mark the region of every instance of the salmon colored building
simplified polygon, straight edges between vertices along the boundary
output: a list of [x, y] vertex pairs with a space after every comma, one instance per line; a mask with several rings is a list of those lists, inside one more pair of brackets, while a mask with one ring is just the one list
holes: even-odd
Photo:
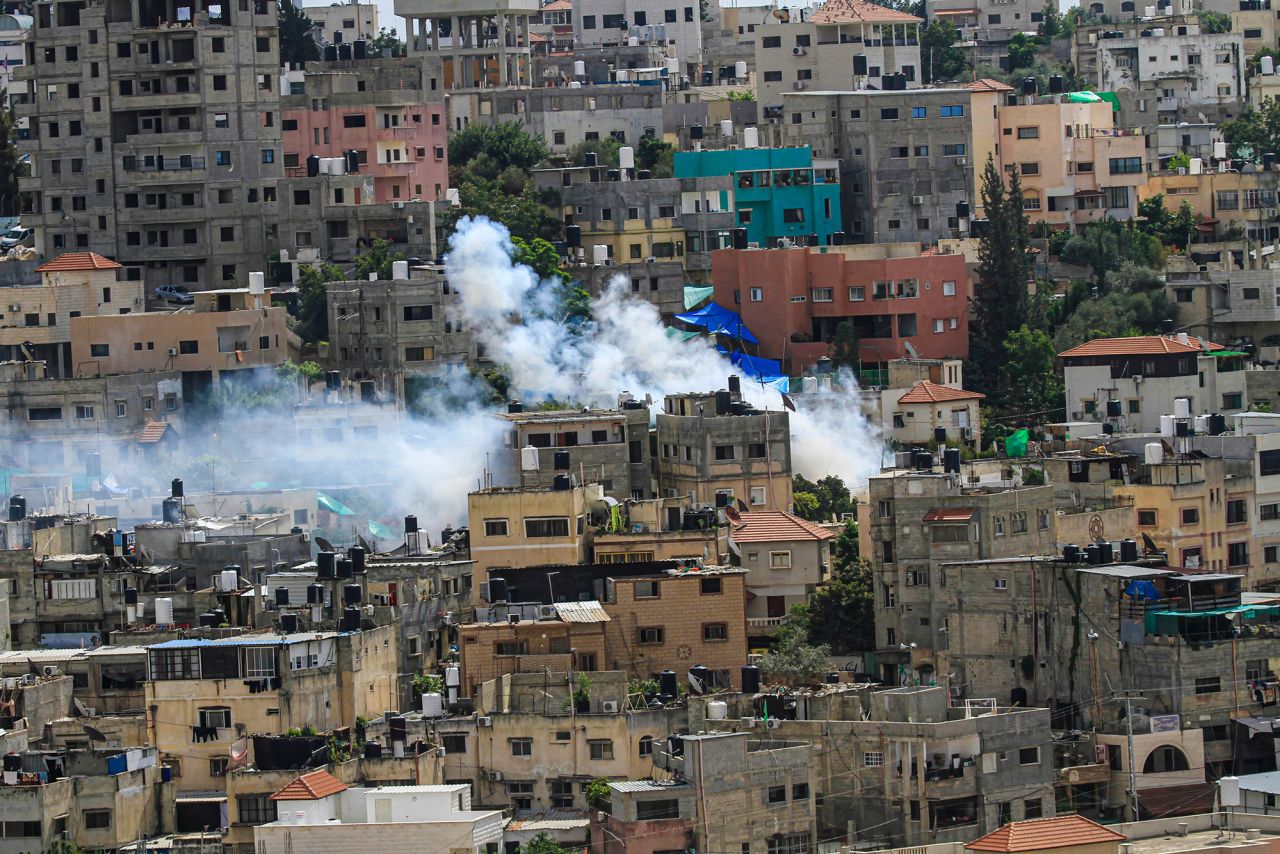
[[[846, 320], [854, 326], [864, 368], [882, 367], [890, 360], [906, 357], [964, 359], [968, 354], [967, 306], [973, 289], [963, 255], [923, 254], [917, 243], [824, 247], [816, 252], [806, 248], [719, 250], [711, 254], [715, 303], [740, 313], [746, 327], [760, 340], [758, 356], [783, 360], [785, 369], [798, 373], [828, 354], [837, 327]], [[914, 355], [905, 349], [908, 342], [914, 347]]]

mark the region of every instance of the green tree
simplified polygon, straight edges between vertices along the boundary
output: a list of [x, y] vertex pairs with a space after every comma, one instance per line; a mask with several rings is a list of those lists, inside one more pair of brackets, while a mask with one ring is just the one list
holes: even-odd
[[569, 854], [568, 850], [561, 846], [549, 835], [545, 832], [540, 832], [519, 848], [520, 854]]
[[[875, 649], [874, 616], [874, 590], [872, 569], [869, 561], [855, 560], [834, 564], [831, 577], [818, 587], [808, 603], [799, 607], [796, 618], [804, 624], [807, 644], [828, 648], [837, 653], [842, 654]], [[850, 522], [854, 529], [853, 535], [856, 540], [856, 523]]]
[[828, 354], [834, 368], [844, 367], [857, 372], [860, 364], [860, 348], [858, 336], [852, 323], [848, 321], [842, 321], [837, 326], [829, 346]]
[[814, 521], [820, 518], [818, 514], [819, 502], [816, 496], [812, 492], [798, 491], [793, 493], [792, 502], [794, 514], [806, 520]]
[[1164, 319], [1176, 317], [1176, 311], [1161, 291], [1129, 293], [1118, 290], [1096, 299], [1082, 301], [1054, 333], [1054, 348], [1059, 352], [1100, 337], [1126, 337], [1158, 332]]
[[755, 91], [750, 90], [730, 90], [728, 93], [728, 100], [733, 101], [756, 101]]
[[383, 27], [371, 41], [369, 46], [371, 52], [380, 57], [383, 50], [390, 49], [395, 54], [403, 53], [407, 46], [399, 37], [395, 30]]
[[355, 275], [358, 280], [367, 280], [370, 274], [376, 273], [379, 280], [390, 281], [393, 277], [393, 262], [405, 260], [405, 254], [397, 252], [391, 252], [389, 241], [377, 237], [367, 251], [357, 256], [355, 260]]
[[595, 152], [597, 159], [597, 165], [604, 167], [616, 167], [618, 163], [618, 153], [623, 144], [614, 137], [606, 137], [590, 140], [585, 140], [570, 148], [567, 154], [568, 161], [574, 166], [586, 166], [586, 154]]
[[[19, 178], [29, 175], [29, 165], [22, 160], [15, 143], [14, 118], [11, 109], [0, 109], [0, 216], [17, 216], [21, 209], [19, 186]], [[7, 100], [7, 91], [0, 87], [0, 104]]]
[[924, 30], [920, 39], [920, 45], [924, 82], [951, 81], [960, 79], [968, 67], [964, 52], [956, 46], [961, 37], [955, 25], [948, 18], [935, 18]]
[[[1163, 246], [1174, 246], [1182, 249], [1186, 247], [1199, 218], [1195, 213], [1187, 199], [1182, 201], [1176, 213], [1170, 212], [1166, 206], [1164, 194], [1160, 193], [1140, 201], [1138, 207], [1139, 229], [1158, 240]], [[1149, 257], [1141, 259], [1145, 262], [1153, 262], [1154, 258]], [[1145, 247], [1148, 252], [1152, 247]]]
[[451, 229], [459, 219], [465, 216], [477, 217], [482, 216], [503, 224], [512, 235], [530, 241], [539, 237], [554, 237], [558, 232], [559, 224], [535, 198], [531, 181], [526, 182], [523, 191], [515, 194], [505, 191], [497, 181], [468, 180], [458, 185], [459, 205], [446, 214], [447, 225]]
[[562, 301], [565, 322], [571, 326], [578, 327], [592, 319], [592, 300], [590, 294], [582, 288], [566, 282], [563, 286], [564, 290]]
[[977, 388], [985, 392], [995, 405], [1003, 402], [1000, 369], [1003, 359], [1003, 344], [1011, 331], [1027, 323], [1028, 307], [1028, 284], [1031, 277], [1030, 244], [1020, 182], [1016, 172], [1011, 174], [1008, 189], [990, 155], [983, 172], [980, 196], [987, 223], [978, 246], [977, 284], [973, 301], [973, 317], [970, 324], [970, 368]]
[[1013, 71], [1020, 69], [1032, 68], [1035, 64], [1037, 51], [1039, 46], [1034, 38], [1024, 33], [1020, 32], [1015, 34], [1008, 44], [1009, 67]]
[[515, 251], [513, 259], [516, 263], [527, 266], [537, 274], [540, 280], [555, 279], [568, 279], [568, 273], [560, 267], [561, 258], [555, 247], [543, 238], [534, 238], [528, 241], [518, 236], [513, 236], [512, 241]]
[[475, 156], [483, 154], [493, 159], [500, 170], [512, 166], [527, 171], [547, 157], [547, 146], [542, 138], [527, 133], [519, 122], [507, 122], [491, 126], [474, 123], [449, 138], [449, 157], [451, 168], [465, 169]]
[[1239, 118], [1226, 121], [1218, 125], [1231, 157], [1245, 159], [1260, 160], [1263, 153], [1280, 151], [1280, 102], [1267, 97], [1258, 108], [1249, 111]]
[[815, 482], [810, 481], [802, 475], [794, 475], [793, 480], [793, 504], [797, 493], [812, 495], [818, 504], [808, 516], [796, 509], [796, 515], [815, 521], [824, 521], [851, 513], [856, 509], [856, 501], [845, 482], [838, 475], [828, 475]]
[[760, 669], [769, 680], [793, 685], [810, 682], [830, 668], [830, 648], [823, 645], [812, 645], [806, 642], [803, 632], [799, 631], [781, 632], [774, 649], [761, 658]]
[[649, 170], [654, 178], [665, 178], [673, 176], [673, 159], [674, 149], [672, 145], [652, 136], [646, 135], [641, 138], [636, 151], [636, 164], [638, 169]]
[[[1163, 269], [1165, 253], [1161, 238], [1147, 233], [1131, 224], [1110, 220], [1090, 224], [1068, 239], [1060, 253], [1060, 260], [1065, 263], [1087, 266], [1092, 270], [1095, 286], [1100, 294], [1105, 292], [1110, 284], [1109, 278], [1127, 263], [1154, 269]], [[1155, 212], [1157, 219], [1156, 229], [1164, 228], [1165, 221], [1161, 202], [1159, 212]]]
[[1057, 2], [1052, 1], [1047, 3], [1042, 16], [1042, 22], [1038, 32], [1045, 38], [1052, 39], [1062, 33], [1065, 28], [1064, 18], [1059, 11]]
[[282, 64], [296, 64], [320, 59], [319, 47], [311, 33], [313, 22], [303, 11], [289, 0], [279, 0], [278, 12], [279, 53]]
[[1202, 33], [1209, 34], [1223, 34], [1231, 31], [1231, 18], [1226, 14], [1205, 10], [1198, 13]]
[[333, 264], [325, 264], [320, 266], [301, 266], [299, 276], [299, 294], [296, 332], [304, 341], [313, 343], [328, 339], [328, 309], [326, 283], [336, 281], [341, 281], [345, 278], [342, 269]]
[[1020, 407], [1029, 412], [1047, 412], [1063, 407], [1063, 389], [1058, 379], [1054, 361], [1056, 352], [1052, 340], [1046, 332], [1024, 325], [1009, 334], [1004, 343], [1008, 388], [1018, 389]]

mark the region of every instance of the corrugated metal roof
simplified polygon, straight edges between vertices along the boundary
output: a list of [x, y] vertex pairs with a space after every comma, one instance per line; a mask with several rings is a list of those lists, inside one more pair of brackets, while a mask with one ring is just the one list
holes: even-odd
[[267, 634], [245, 635], [215, 639], [178, 639], [147, 646], [147, 650], [192, 648], [208, 646], [280, 646], [320, 639], [334, 638], [351, 633], [339, 632], [310, 632], [287, 635]]
[[1178, 574], [1172, 570], [1128, 565], [1111, 565], [1109, 566], [1092, 566], [1078, 567], [1076, 572], [1109, 576], [1126, 579], [1135, 578], [1142, 578]]
[[1253, 791], [1274, 794], [1280, 794], [1280, 770], [1262, 773], [1243, 775], [1238, 778], [1240, 790]]
[[610, 621], [610, 617], [599, 601], [592, 600], [590, 601], [554, 603], [557, 614], [562, 621], [572, 623], [596, 623]]
[[650, 780], [633, 780], [631, 781], [619, 781], [610, 783], [610, 787], [618, 792], [627, 793], [660, 792], [683, 789], [689, 789], [688, 784], [680, 783], [666, 783]]

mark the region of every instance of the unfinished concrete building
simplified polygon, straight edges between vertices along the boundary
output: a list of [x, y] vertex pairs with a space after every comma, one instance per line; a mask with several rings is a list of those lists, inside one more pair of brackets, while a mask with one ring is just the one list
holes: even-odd
[[18, 144], [31, 158], [31, 176], [21, 180], [27, 201], [22, 224], [36, 228], [36, 248], [47, 255], [67, 249], [88, 249], [113, 257], [125, 266], [123, 279], [143, 281], [147, 287], [179, 283], [193, 290], [244, 283], [271, 247], [265, 224], [275, 213], [274, 188], [281, 174], [276, 7], [263, 1], [197, 4], [187, 0], [122, 0], [93, 4], [75, 1], [40, 4], [26, 46], [26, 63], [14, 71], [15, 85], [26, 89], [17, 100], [18, 115], [30, 122], [30, 135]]

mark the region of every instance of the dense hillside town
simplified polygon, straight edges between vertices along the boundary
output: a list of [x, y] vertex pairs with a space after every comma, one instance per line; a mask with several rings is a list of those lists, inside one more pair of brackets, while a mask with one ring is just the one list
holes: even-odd
[[282, 854], [371, 850], [433, 854], [1165, 854], [1280, 849], [1280, 160], [1280, 16], [1267, 0], [1087, 0], [1070, 8], [1037, 0], [426, 0], [298, 6], [287, 0], [12, 0], [0, 21], [0, 854]]

